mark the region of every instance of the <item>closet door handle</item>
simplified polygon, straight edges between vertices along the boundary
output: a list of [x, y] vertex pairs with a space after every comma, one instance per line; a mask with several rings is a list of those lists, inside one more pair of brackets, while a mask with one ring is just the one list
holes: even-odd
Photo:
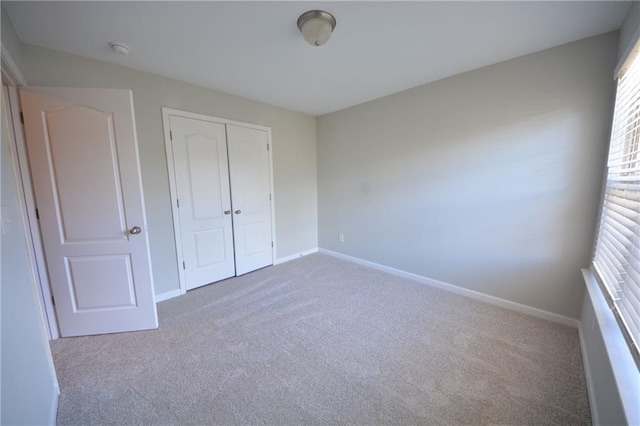
[[225, 209], [224, 214], [227, 215], [231, 214], [231, 210], [226, 210]]
[[236, 214], [241, 214], [242, 211], [240, 209], [236, 209], [234, 212]]

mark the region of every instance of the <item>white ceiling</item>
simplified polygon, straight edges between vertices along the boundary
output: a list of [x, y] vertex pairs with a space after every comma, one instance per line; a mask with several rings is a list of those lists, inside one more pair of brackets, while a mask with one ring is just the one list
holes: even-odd
[[[312, 115], [320, 115], [463, 72], [580, 39], [619, 29], [632, 2], [605, 1], [503, 2], [176, 2], [3, 2], [18, 35], [23, 42], [97, 59], [185, 81]], [[327, 45], [315, 48], [306, 44], [296, 26], [297, 16], [310, 9], [326, 9], [337, 18], [337, 26]], [[114, 54], [107, 45], [111, 41], [123, 42], [131, 47], [132, 53], [126, 57]]]

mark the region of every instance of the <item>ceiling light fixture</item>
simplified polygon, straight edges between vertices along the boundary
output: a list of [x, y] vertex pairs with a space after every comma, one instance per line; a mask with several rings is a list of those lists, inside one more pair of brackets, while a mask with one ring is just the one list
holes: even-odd
[[125, 56], [129, 54], [130, 52], [130, 48], [124, 44], [115, 42], [110, 42], [109, 45], [114, 52]]
[[334, 16], [328, 12], [319, 10], [313, 10], [304, 13], [298, 18], [297, 25], [299, 29], [308, 43], [313, 46], [321, 46], [327, 42], [336, 26], [336, 20]]

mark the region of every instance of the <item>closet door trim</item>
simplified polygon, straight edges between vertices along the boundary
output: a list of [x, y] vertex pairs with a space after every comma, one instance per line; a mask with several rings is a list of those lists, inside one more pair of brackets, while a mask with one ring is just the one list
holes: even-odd
[[171, 199], [174, 236], [180, 289], [179, 287], [180, 294], [185, 294], [187, 290], [186, 283], [185, 271], [182, 266], [184, 259], [182, 259], [182, 238], [179, 220], [179, 213], [177, 201], [178, 197], [175, 175], [175, 170], [172, 145], [170, 123], [170, 117], [173, 116], [193, 119], [207, 121], [220, 124], [231, 125], [265, 131], [268, 137], [269, 175], [269, 185], [271, 197], [271, 225], [273, 246], [272, 255], [272, 263], [274, 264], [277, 257], [277, 252], [275, 207], [275, 197], [273, 173], [273, 150], [271, 128], [264, 126], [200, 114], [171, 108], [163, 107], [162, 109], [163, 125]]

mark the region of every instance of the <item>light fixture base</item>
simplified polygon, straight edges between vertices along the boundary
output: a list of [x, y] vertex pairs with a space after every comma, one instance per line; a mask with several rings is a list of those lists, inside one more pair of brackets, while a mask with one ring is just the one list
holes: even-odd
[[125, 56], [129, 54], [131, 50], [128, 46], [122, 43], [114, 42], [110, 42], [109, 45], [114, 52], [121, 55], [125, 55]]

